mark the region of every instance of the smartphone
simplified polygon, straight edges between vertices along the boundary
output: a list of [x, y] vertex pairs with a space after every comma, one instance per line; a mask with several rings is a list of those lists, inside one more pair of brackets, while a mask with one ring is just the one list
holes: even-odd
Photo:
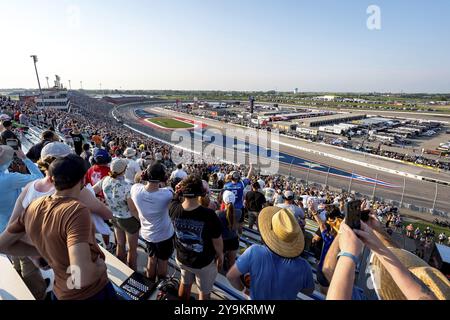
[[344, 210], [346, 223], [350, 228], [355, 229], [360, 229], [361, 227], [361, 200], [354, 200], [345, 204]]

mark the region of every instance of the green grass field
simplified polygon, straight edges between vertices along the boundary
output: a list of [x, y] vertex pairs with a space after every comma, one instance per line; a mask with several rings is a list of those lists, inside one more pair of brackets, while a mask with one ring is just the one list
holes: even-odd
[[186, 123], [175, 119], [165, 118], [153, 118], [151, 119], [147, 119], [147, 121], [148, 121], [159, 126], [169, 129], [189, 129], [194, 127], [194, 125], [192, 124]]

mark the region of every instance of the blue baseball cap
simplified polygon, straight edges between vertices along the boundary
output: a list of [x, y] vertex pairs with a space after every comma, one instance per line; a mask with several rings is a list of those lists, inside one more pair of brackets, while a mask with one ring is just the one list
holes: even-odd
[[99, 161], [96, 159], [102, 159], [109, 162], [110, 156], [108, 152], [104, 149], [101, 149], [99, 148], [94, 151], [94, 155], [93, 156], [96, 161]]

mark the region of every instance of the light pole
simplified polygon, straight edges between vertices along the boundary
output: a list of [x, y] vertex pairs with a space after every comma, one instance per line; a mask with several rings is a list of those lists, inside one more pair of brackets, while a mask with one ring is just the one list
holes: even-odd
[[69, 89], [72, 90], [71, 85], [71, 80], [68, 80], [69, 84]]
[[34, 54], [29, 57], [33, 59], [34, 67], [35, 72], [36, 70], [36, 77], [38, 81], [39, 91], [41, 98], [42, 106], [44, 106], [44, 95], [42, 94], [41, 81], [39, 79], [39, 75], [37, 71], [37, 68], [36, 63], [38, 62], [37, 55]]
[[50, 88], [49, 83], [49, 78], [50, 77], [46, 76], [46, 80], [48, 88], [49, 89]]

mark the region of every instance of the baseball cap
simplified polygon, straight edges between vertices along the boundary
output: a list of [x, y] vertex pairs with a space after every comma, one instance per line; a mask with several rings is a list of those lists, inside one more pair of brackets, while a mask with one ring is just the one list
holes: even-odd
[[123, 173], [127, 168], [128, 165], [128, 161], [124, 159], [119, 159], [116, 159], [111, 163], [110, 168], [111, 172], [117, 174]]
[[240, 177], [240, 173], [236, 171], [234, 171], [231, 173], [232, 179], [233, 180], [238, 180], [242, 177]]
[[99, 149], [95, 149], [93, 157], [97, 160], [98, 158], [107, 160], [110, 157], [108, 152], [104, 149], [98, 148]]
[[73, 153], [71, 149], [67, 144], [60, 142], [53, 142], [46, 145], [45, 145], [41, 152], [41, 159], [44, 159], [48, 157], [61, 158]]
[[0, 121], [7, 121], [11, 119], [9, 115], [5, 114], [1, 114], [0, 117]]
[[0, 165], [3, 165], [9, 163], [13, 158], [15, 150], [9, 146], [5, 145], [0, 145]]
[[235, 202], [235, 198], [236, 198], [234, 193], [228, 190], [227, 190], [223, 193], [222, 198], [224, 203], [229, 204], [234, 204]]
[[52, 162], [49, 168], [49, 174], [52, 178], [54, 182], [55, 188], [60, 191], [72, 188], [73, 187], [82, 180], [87, 171], [87, 165], [84, 159], [74, 154], [70, 154], [64, 157], [59, 158]]
[[294, 193], [292, 191], [288, 190], [287, 190], [283, 192], [283, 198], [288, 200], [292, 200], [294, 197]]

